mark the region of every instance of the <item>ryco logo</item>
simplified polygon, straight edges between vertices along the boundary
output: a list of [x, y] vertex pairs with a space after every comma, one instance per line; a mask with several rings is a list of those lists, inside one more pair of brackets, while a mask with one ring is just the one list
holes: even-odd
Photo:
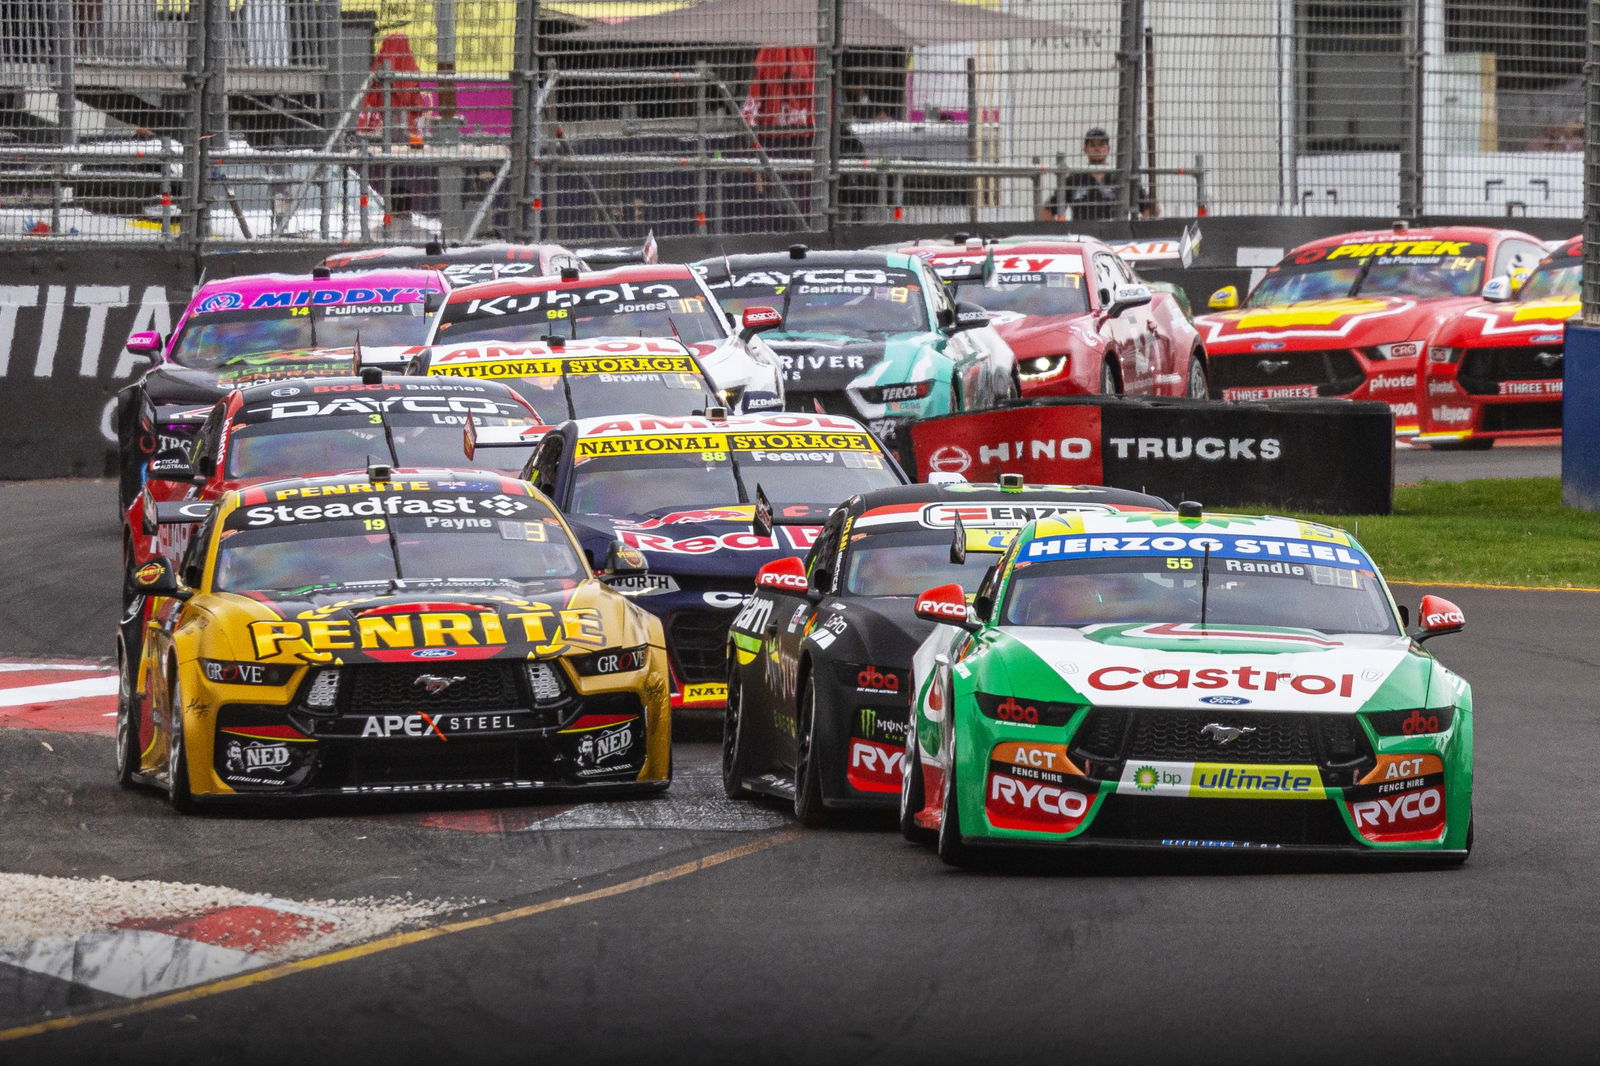
[[867, 740], [852, 737], [846, 775], [848, 784], [858, 791], [878, 793], [898, 792], [904, 765], [904, 750]]
[[989, 821], [997, 827], [1060, 833], [1072, 831], [1087, 815], [1091, 805], [1090, 799], [1082, 793], [1043, 781], [1033, 781], [991, 772], [985, 806]]
[[1390, 830], [1403, 826], [1409, 831], [1425, 828], [1428, 822], [1435, 824], [1443, 819], [1434, 817], [1440, 814], [1443, 806], [1443, 791], [1436, 786], [1396, 796], [1355, 803], [1351, 807], [1352, 816], [1358, 828], [1364, 830], [1370, 828]]
[[934, 615], [938, 617], [950, 619], [954, 621], [964, 621], [967, 616], [967, 608], [965, 604], [958, 604], [937, 599], [929, 598], [917, 601], [916, 611]]
[[1424, 618], [1424, 626], [1428, 628], [1438, 628], [1448, 626], [1465, 624], [1464, 613], [1458, 610], [1453, 611], [1428, 613]]

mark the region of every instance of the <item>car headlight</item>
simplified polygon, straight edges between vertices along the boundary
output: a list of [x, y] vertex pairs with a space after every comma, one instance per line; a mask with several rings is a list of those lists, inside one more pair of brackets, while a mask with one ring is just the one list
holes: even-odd
[[609, 649], [568, 659], [580, 676], [600, 676], [634, 672], [645, 668], [648, 664], [648, 644], [624, 649]]
[[974, 695], [979, 709], [984, 716], [1001, 721], [1021, 725], [1065, 726], [1080, 707], [1070, 703], [1024, 699], [1011, 695], [1002, 695], [979, 692]]
[[1428, 350], [1428, 358], [1430, 363], [1439, 364], [1452, 364], [1458, 362], [1462, 353], [1462, 349], [1456, 347], [1430, 346]]
[[207, 681], [220, 684], [279, 686], [286, 684], [292, 677], [296, 667], [289, 665], [265, 664], [253, 662], [221, 660], [203, 658], [199, 660], [203, 674]]
[[341, 672], [337, 669], [321, 669], [316, 674], [307, 690], [305, 702], [308, 707], [319, 709], [332, 709], [336, 703]]
[[566, 697], [568, 689], [559, 667], [552, 661], [531, 661], [526, 664], [526, 671], [533, 698], [536, 705], [546, 705], [559, 702]]
[[1067, 361], [1067, 356], [1062, 355], [1032, 357], [1018, 362], [1019, 373], [1025, 378], [1042, 376], [1059, 372], [1064, 366]]
[[1413, 736], [1434, 734], [1448, 731], [1452, 726], [1456, 709], [1452, 705], [1430, 708], [1417, 708], [1367, 714], [1363, 716], [1379, 736]]

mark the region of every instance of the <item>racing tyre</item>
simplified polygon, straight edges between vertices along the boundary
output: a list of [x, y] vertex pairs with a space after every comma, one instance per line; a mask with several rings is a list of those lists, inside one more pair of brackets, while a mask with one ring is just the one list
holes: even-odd
[[722, 779], [726, 798], [733, 800], [749, 798], [753, 793], [742, 783], [749, 773], [749, 744], [744, 728], [744, 714], [742, 688], [734, 680], [729, 687], [729, 694], [724, 714], [722, 742]]
[[956, 753], [953, 741], [947, 752], [949, 763], [946, 773], [941, 822], [937, 837], [937, 850], [940, 858], [945, 864], [961, 868], [969, 868], [975, 865], [973, 849], [962, 841], [957, 796]]
[[1114, 396], [1121, 394], [1118, 386], [1116, 372], [1112, 364], [1108, 361], [1102, 364], [1099, 390], [1101, 395]]
[[168, 691], [169, 738], [168, 755], [168, 800], [171, 807], [180, 814], [192, 814], [195, 808], [190, 785], [186, 749], [183, 741], [184, 733], [182, 714], [181, 690], [175, 676], [170, 679]]
[[1185, 397], [1204, 400], [1209, 394], [1209, 385], [1208, 378], [1204, 364], [1198, 353], [1194, 353], [1191, 357], [1191, 364], [1187, 379]]
[[1495, 438], [1475, 437], [1470, 437], [1465, 439], [1430, 442], [1430, 446], [1435, 450], [1448, 451], [1470, 451], [1487, 450], [1493, 447]]
[[794, 807], [797, 820], [808, 828], [824, 828], [830, 823], [830, 813], [822, 803], [820, 769], [817, 764], [815, 739], [817, 714], [816, 690], [812, 678], [808, 676], [803, 688], [801, 699], [801, 720], [799, 724]]
[[916, 742], [914, 733], [908, 732], [906, 752], [900, 799], [899, 827], [902, 837], [912, 843], [926, 845], [936, 843], [936, 834], [920, 825], [915, 821], [915, 814], [926, 805], [923, 776], [920, 764], [920, 745]]
[[115, 752], [118, 784], [122, 789], [134, 789], [137, 784], [135, 777], [139, 770], [140, 752], [138, 739], [140, 731], [139, 701], [135, 692], [133, 676], [137, 671], [127, 663], [125, 650], [119, 640], [118, 649], [118, 682], [116, 738]]

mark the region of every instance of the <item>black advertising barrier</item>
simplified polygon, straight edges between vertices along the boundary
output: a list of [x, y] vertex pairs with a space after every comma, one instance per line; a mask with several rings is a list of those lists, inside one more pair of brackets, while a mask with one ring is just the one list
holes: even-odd
[[992, 481], [1003, 472], [1020, 472], [1031, 482], [1102, 484], [1150, 492], [1173, 501], [1194, 499], [1209, 507], [1264, 507], [1335, 514], [1387, 514], [1392, 510], [1394, 459], [1393, 414], [1385, 403], [1338, 400], [1288, 400], [1241, 404], [1179, 399], [1080, 397], [929, 419], [910, 427], [913, 460], [919, 480], [936, 471], [960, 473], [970, 481]]
[[117, 390], [148, 366], [146, 359], [125, 352], [124, 343], [131, 332], [155, 329], [168, 334], [192, 290], [193, 258], [172, 252], [114, 248], [59, 251], [32, 248], [5, 252], [7, 268], [0, 282], [0, 479], [104, 475], [114, 446], [109, 415]]

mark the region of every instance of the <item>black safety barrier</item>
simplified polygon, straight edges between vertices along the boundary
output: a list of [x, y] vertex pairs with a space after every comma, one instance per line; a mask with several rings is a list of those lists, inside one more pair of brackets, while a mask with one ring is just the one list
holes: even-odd
[[1087, 396], [928, 419], [911, 427], [912, 458], [919, 480], [935, 472], [957, 473], [972, 481], [993, 481], [1002, 473], [1021, 473], [1031, 482], [1102, 484], [1149, 492], [1176, 502], [1192, 498], [1209, 507], [1264, 507], [1335, 514], [1386, 514], [1392, 510], [1394, 473], [1393, 416], [1388, 404], [1329, 399], [1225, 403], [1202, 400]]
[[1562, 411], [1562, 502], [1567, 506], [1600, 512], [1600, 327], [1580, 325], [1574, 322], [1567, 325], [1564, 345]]

